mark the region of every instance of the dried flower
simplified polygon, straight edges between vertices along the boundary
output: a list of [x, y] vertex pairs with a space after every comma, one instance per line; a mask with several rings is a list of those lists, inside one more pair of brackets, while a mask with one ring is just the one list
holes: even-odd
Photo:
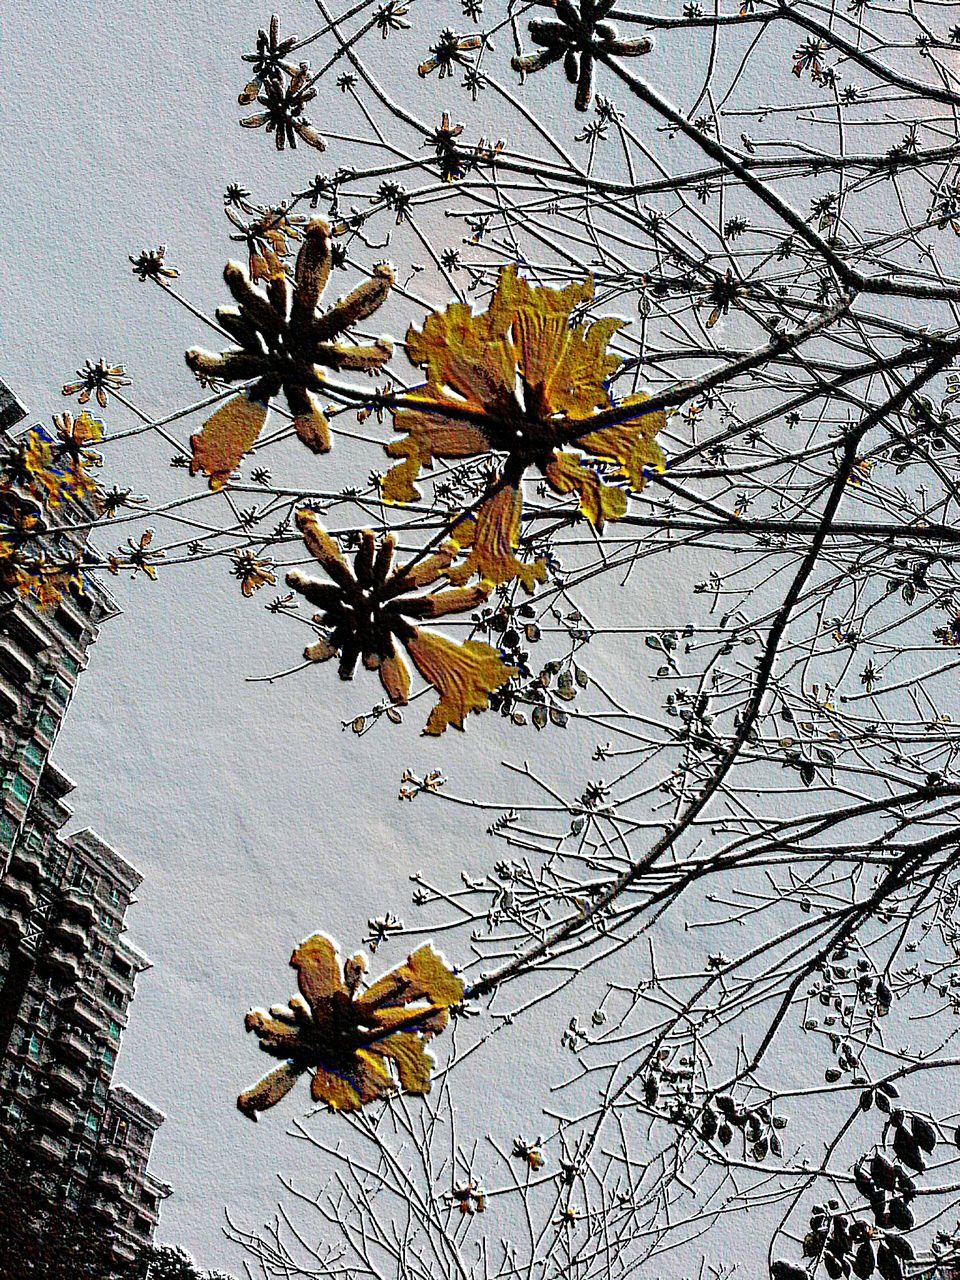
[[[281, 151], [288, 145], [295, 150], [298, 138], [320, 151], [326, 150], [326, 144], [303, 114], [306, 104], [316, 97], [316, 91], [312, 86], [308, 64], [302, 63], [286, 83], [282, 77], [270, 77], [262, 82], [256, 102], [265, 109], [261, 112], [240, 120], [241, 127], [251, 129], [264, 127], [268, 134], [273, 133], [277, 150]], [[240, 102], [246, 99], [241, 95]]]
[[596, 55], [631, 57], [649, 53], [653, 46], [652, 39], [646, 38], [620, 40], [614, 27], [602, 20], [613, 7], [616, 0], [579, 0], [578, 8], [569, 0], [554, 0], [555, 20], [538, 20], [528, 23], [528, 32], [533, 43], [541, 47], [541, 53], [511, 59], [511, 66], [522, 74], [532, 74], [562, 60], [567, 80], [576, 85], [575, 108], [580, 111], [587, 111], [593, 96], [593, 71]]
[[276, 585], [276, 577], [272, 571], [273, 561], [258, 558], [249, 551], [235, 551], [232, 557], [232, 575], [240, 581], [243, 597], [248, 598], [265, 585]]
[[378, 671], [383, 688], [394, 705], [406, 705], [410, 684], [409, 668], [395, 646], [398, 641], [422, 676], [441, 694], [427, 722], [425, 733], [439, 736], [450, 723], [462, 730], [467, 713], [486, 710], [489, 695], [516, 674], [489, 645], [469, 640], [459, 644], [439, 633], [420, 629], [411, 620], [435, 619], [473, 609], [488, 596], [483, 585], [422, 594], [423, 589], [441, 581], [456, 552], [452, 547], [392, 570], [395, 540], [386, 536], [378, 546], [371, 530], [362, 531], [352, 570], [313, 512], [301, 509], [296, 521], [309, 551], [332, 580], [326, 583], [293, 569], [286, 577], [286, 583], [321, 611], [313, 619], [325, 636], [304, 651], [308, 661], [324, 662], [338, 654], [340, 679], [351, 680], [361, 656], [365, 669]]
[[295, 949], [289, 962], [297, 971], [300, 993], [288, 1004], [247, 1013], [245, 1027], [257, 1035], [261, 1049], [284, 1063], [238, 1097], [238, 1108], [252, 1119], [281, 1100], [305, 1072], [312, 1072], [311, 1097], [333, 1111], [356, 1112], [369, 1103], [398, 1091], [419, 1096], [429, 1092], [433, 1062], [426, 1050], [428, 1041], [447, 1027], [449, 1006], [462, 1000], [463, 984], [429, 943], [415, 950], [405, 963], [385, 974], [364, 992], [359, 989], [367, 963], [361, 953], [341, 964], [335, 942], [318, 932]]
[[218, 355], [196, 348], [186, 352], [187, 363], [198, 377], [223, 379], [226, 383], [257, 379], [249, 391], [226, 402], [191, 439], [193, 454], [191, 473], [207, 474], [211, 490], [222, 489], [244, 455], [250, 451], [264, 425], [270, 400], [283, 389], [297, 435], [315, 454], [330, 450], [329, 425], [314, 397], [324, 383], [323, 368], [376, 372], [392, 357], [392, 344], [384, 338], [365, 346], [342, 344], [336, 340], [355, 324], [371, 315], [382, 305], [393, 282], [393, 269], [383, 264], [375, 266], [371, 278], [320, 315], [316, 310], [329, 278], [331, 263], [329, 227], [316, 219], [307, 225], [296, 264], [292, 291], [284, 275], [269, 277], [262, 293], [238, 263], [227, 263], [223, 277], [239, 306], [217, 309], [217, 320], [241, 345]]
[[124, 377], [125, 371], [123, 365], [109, 366], [102, 357], [95, 365], [87, 359], [83, 368], [76, 371], [77, 381], [63, 385], [62, 392], [63, 396], [72, 396], [78, 394], [78, 402], [82, 405], [87, 404], [93, 394], [102, 409], [107, 406], [107, 393], [131, 385], [129, 380]]
[[418, 74], [422, 79], [435, 70], [439, 70], [439, 80], [453, 74], [456, 66], [470, 66], [469, 59], [463, 55], [481, 48], [483, 41], [480, 35], [460, 36], [448, 28], [442, 31], [438, 40], [430, 49], [431, 57], [419, 65]]
[[130, 256], [133, 272], [144, 283], [148, 278], [159, 282], [161, 278], [178, 278], [179, 272], [175, 269], [165, 264], [165, 246], [161, 245], [155, 250], [144, 249], [136, 257]]
[[268, 31], [258, 30], [255, 53], [242, 55], [242, 60], [253, 65], [253, 77], [238, 97], [240, 105], [248, 105], [255, 101], [265, 81], [282, 79], [283, 72], [293, 77], [297, 69], [285, 60], [296, 44], [296, 39], [291, 36], [281, 42], [279, 35], [279, 19], [277, 15], [271, 15]]

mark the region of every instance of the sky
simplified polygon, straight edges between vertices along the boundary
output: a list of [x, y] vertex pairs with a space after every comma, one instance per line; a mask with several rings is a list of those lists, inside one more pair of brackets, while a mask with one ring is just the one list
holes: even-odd
[[[153, 1169], [175, 1189], [164, 1209], [160, 1237], [187, 1247], [204, 1266], [238, 1270], [236, 1254], [222, 1237], [223, 1207], [247, 1226], [269, 1218], [276, 1196], [275, 1171], [304, 1172], [307, 1158], [275, 1112], [253, 1127], [234, 1110], [235, 1093], [258, 1078], [265, 1060], [241, 1031], [245, 1009], [289, 997], [293, 976], [286, 963], [293, 944], [318, 927], [355, 947], [373, 914], [409, 914], [410, 874], [420, 868], [442, 880], [486, 869], [500, 852], [483, 831], [489, 818], [422, 802], [401, 806], [395, 799], [401, 770], [441, 767], [464, 795], [507, 794], [499, 762], [520, 760], [528, 747], [491, 715], [439, 744], [418, 737], [415, 715], [388, 737], [360, 740], [339, 726], [368, 700], [328, 678], [251, 685], [246, 679], [295, 662], [290, 638], [260, 609], [246, 605], [221, 567], [187, 576], [162, 572], [157, 583], [110, 580], [124, 613], [102, 631], [58, 742], [54, 759], [75, 781], [76, 826], [91, 826], [145, 874], [127, 935], [155, 962], [141, 980], [118, 1066], [118, 1078], [161, 1108], [168, 1118], [154, 1146]], [[133, 383], [129, 394], [149, 413], [192, 396], [181, 352], [203, 338], [196, 321], [133, 277], [126, 256], [164, 242], [182, 274], [177, 287], [203, 307], [223, 300], [219, 274], [226, 252], [220, 192], [239, 180], [265, 198], [299, 184], [315, 164], [301, 153], [276, 157], [265, 136], [237, 128], [236, 94], [244, 78], [237, 58], [269, 16], [265, 6], [241, 0], [171, 6], [132, 0], [68, 4], [40, 1], [0, 9], [6, 90], [0, 113], [5, 211], [0, 228], [0, 374], [40, 422], [65, 406], [58, 389], [87, 358], [123, 362]], [[495, 1059], [485, 1066], [498, 1080], [496, 1106], [485, 1092], [480, 1109], [491, 1133], [536, 1129], [536, 1079]], [[542, 767], [561, 781], [589, 779], [591, 743], [572, 734], [544, 739]], [[153, 446], [117, 458], [135, 473], [134, 489], [155, 495], [184, 484], [185, 472], [170, 472], [167, 454]], [[684, 622], [669, 581], [643, 615], [652, 626]], [[131, 426], [131, 415], [115, 407], [103, 415], [112, 431]], [[534, 1031], [520, 1029], [512, 1054], [532, 1052]], [[551, 1051], [535, 1046], [545, 1072]], [[641, 607], [627, 592], [624, 607]]]

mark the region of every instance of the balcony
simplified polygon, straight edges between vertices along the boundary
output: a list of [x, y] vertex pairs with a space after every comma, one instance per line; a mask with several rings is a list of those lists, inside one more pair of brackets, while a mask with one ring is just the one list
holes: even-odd
[[28, 685], [34, 676], [34, 668], [21, 649], [11, 641], [9, 637], [0, 635], [0, 671], [4, 672], [15, 685], [22, 686]]
[[37, 963], [39, 967], [69, 983], [74, 985], [79, 982], [82, 975], [82, 964], [75, 954], [65, 949], [59, 943], [51, 943], [38, 957]]
[[51, 1094], [34, 1099], [32, 1105], [39, 1119], [46, 1129], [66, 1131], [72, 1128], [76, 1119], [76, 1113], [74, 1107], [63, 1099]]
[[90, 945], [90, 933], [89, 928], [61, 915], [54, 918], [48, 930], [47, 936], [51, 944], [55, 944], [65, 951], [79, 957], [84, 957]]
[[0, 670], [0, 712], [6, 718], [13, 718], [19, 716], [21, 708], [20, 694], [12, 682]]
[[96, 1192], [89, 1202], [89, 1212], [102, 1221], [111, 1225], [116, 1222], [119, 1212], [119, 1208], [110, 1198], [109, 1194], [104, 1192]]
[[45, 865], [43, 855], [34, 848], [21, 847], [16, 850], [12, 856], [9, 865], [8, 874], [13, 873], [22, 879], [35, 884], [44, 878]]
[[138, 1256], [139, 1250], [135, 1245], [128, 1241], [118, 1238], [113, 1241], [112, 1247], [113, 1255], [120, 1264], [124, 1265], [128, 1265], [134, 1261]]
[[56, 1133], [44, 1132], [33, 1137], [31, 1143], [34, 1149], [42, 1156], [52, 1162], [60, 1163], [65, 1159], [67, 1152], [67, 1141]]
[[95, 909], [89, 894], [78, 888], [71, 888], [66, 891], [58, 906], [62, 916], [86, 927], [90, 927], [94, 924], [96, 917]]
[[75, 1023], [84, 1030], [102, 1038], [105, 1032], [105, 1023], [103, 1014], [99, 1008], [87, 999], [75, 998], [72, 1002], [70, 1008], [70, 1016]]
[[0, 912], [0, 937], [10, 945], [15, 946], [20, 942], [26, 930], [28, 916], [19, 906], [4, 903]]
[[93, 1180], [94, 1186], [98, 1194], [103, 1193], [112, 1198], [121, 1196], [124, 1192], [124, 1180], [119, 1172], [105, 1168], [101, 1168], [96, 1173]]
[[49, 1068], [48, 1079], [52, 1090], [64, 1097], [74, 1097], [82, 1091], [84, 1083], [83, 1077], [68, 1064], [61, 1062], [56, 1062]]
[[70, 1059], [79, 1063], [82, 1067], [88, 1065], [96, 1054], [96, 1046], [92, 1043], [77, 1029], [70, 1027], [65, 1027], [55, 1039], [55, 1047], [59, 1057]]
[[29, 914], [35, 908], [37, 901], [35, 890], [32, 882], [26, 879], [11, 865], [0, 884], [0, 906], [16, 908], [25, 915]]
[[98, 1158], [102, 1167], [106, 1169], [110, 1169], [124, 1174], [128, 1165], [128, 1156], [124, 1148], [114, 1143], [107, 1142], [98, 1147]]
[[16, 601], [5, 606], [0, 614], [0, 629], [8, 634], [31, 655], [35, 655], [49, 646], [49, 640], [28, 609], [22, 602]]

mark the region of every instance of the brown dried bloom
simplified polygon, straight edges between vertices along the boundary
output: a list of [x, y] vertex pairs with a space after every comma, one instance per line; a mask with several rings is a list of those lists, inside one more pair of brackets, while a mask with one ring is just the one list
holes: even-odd
[[211, 490], [223, 488], [243, 456], [253, 448], [266, 419], [270, 400], [283, 390], [298, 438], [317, 454], [330, 449], [329, 425], [314, 396], [324, 387], [324, 368], [375, 373], [389, 361], [393, 348], [389, 339], [378, 339], [370, 345], [354, 345], [337, 341], [351, 327], [373, 314], [386, 299], [394, 278], [392, 269], [383, 263], [374, 267], [372, 277], [324, 312], [316, 311], [331, 271], [330, 232], [326, 223], [315, 219], [307, 225], [296, 262], [293, 288], [283, 274], [270, 276], [263, 291], [253, 285], [242, 265], [231, 261], [224, 269], [224, 279], [238, 306], [217, 309], [218, 321], [240, 345], [217, 355], [195, 347], [186, 353], [186, 362], [199, 378], [236, 382], [255, 381], [247, 391], [227, 401], [190, 440], [194, 452], [190, 472], [207, 474]]
[[286, 583], [320, 610], [314, 619], [324, 636], [304, 651], [308, 661], [324, 662], [339, 654], [339, 673], [342, 679], [351, 680], [360, 658], [367, 669], [378, 671], [383, 688], [394, 705], [405, 705], [409, 697], [410, 677], [408, 666], [396, 647], [398, 641], [422, 676], [440, 693], [440, 700], [428, 718], [425, 733], [438, 736], [450, 723], [462, 730], [467, 713], [486, 710], [490, 694], [517, 673], [504, 664], [497, 651], [485, 643], [469, 640], [458, 643], [437, 632], [420, 629], [413, 620], [435, 619], [474, 608], [488, 597], [488, 589], [482, 585], [447, 589], [424, 595], [423, 589], [441, 581], [456, 552], [452, 547], [392, 570], [395, 539], [386, 536], [378, 546], [372, 531], [365, 530], [351, 570], [332, 537], [322, 528], [313, 512], [304, 509], [296, 517], [308, 549], [330, 578], [328, 583], [293, 569], [286, 577]]

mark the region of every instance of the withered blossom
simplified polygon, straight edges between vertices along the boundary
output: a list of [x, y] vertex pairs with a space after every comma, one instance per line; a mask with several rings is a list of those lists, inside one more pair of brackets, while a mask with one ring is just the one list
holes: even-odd
[[573, 313], [593, 298], [592, 279], [557, 290], [529, 285], [512, 266], [502, 272], [487, 311], [475, 315], [467, 304], [457, 303], [427, 317], [421, 331], [411, 328], [406, 337], [408, 359], [426, 370], [426, 385], [413, 395], [425, 408], [394, 410], [395, 425], [405, 436], [385, 446], [388, 455], [401, 460], [383, 479], [382, 494], [386, 502], [407, 503], [420, 498], [415, 483], [421, 471], [432, 466], [434, 459], [503, 458], [478, 511], [461, 521], [452, 534], [453, 542], [468, 553], [465, 561], [447, 572], [450, 580], [461, 585], [474, 573], [492, 585], [518, 578], [528, 591], [545, 578], [545, 562], [523, 563], [517, 558], [522, 508], [521, 481], [529, 468], [536, 468], [556, 495], [577, 494], [581, 512], [597, 530], [626, 512], [627, 488], [638, 491], [645, 485], [644, 468], [664, 469], [664, 458], [654, 438], [664, 425], [663, 412], [644, 413], [642, 394], [622, 402], [637, 407], [636, 415], [619, 424], [590, 430], [590, 418], [613, 405], [607, 385], [621, 361], [605, 348], [623, 322], [610, 316], [587, 324], [572, 322]]
[[125, 370], [123, 365], [109, 366], [102, 357], [95, 365], [87, 359], [83, 368], [76, 371], [76, 381], [62, 386], [62, 394], [67, 397], [77, 395], [79, 404], [86, 405], [94, 395], [101, 409], [107, 406], [107, 391], [115, 392], [123, 387], [131, 385], [130, 381], [124, 377]]
[[208, 475], [211, 490], [223, 488], [243, 456], [251, 450], [265, 422], [270, 401], [283, 390], [298, 438], [316, 454], [330, 449], [329, 425], [315, 397], [324, 385], [324, 368], [375, 373], [392, 357], [392, 343], [385, 338], [368, 345], [354, 345], [337, 341], [347, 330], [376, 311], [385, 300], [393, 281], [393, 270], [385, 264], [375, 265], [371, 278], [321, 313], [317, 309], [332, 267], [328, 224], [316, 219], [307, 225], [296, 263], [292, 289], [284, 274], [267, 278], [264, 292], [254, 286], [244, 268], [233, 261], [224, 268], [224, 279], [238, 306], [216, 310], [217, 320], [240, 345], [218, 355], [195, 347], [186, 353], [187, 364], [199, 378], [218, 378], [227, 383], [254, 381], [252, 386], [220, 407], [191, 440], [193, 455], [190, 472]]
[[276, 585], [276, 577], [272, 570], [274, 566], [272, 561], [259, 558], [249, 551], [235, 551], [231, 558], [231, 572], [240, 583], [243, 596], [249, 598], [264, 585]]
[[375, 15], [375, 26], [380, 32], [382, 39], [386, 39], [391, 31], [396, 31], [410, 28], [410, 24], [407, 20], [408, 7], [397, 0], [389, 0], [377, 9]]
[[439, 70], [439, 80], [453, 74], [457, 66], [470, 66], [469, 59], [464, 55], [483, 47], [483, 38], [478, 35], [462, 36], [447, 28], [442, 31], [438, 40], [430, 49], [430, 57], [418, 66], [418, 76], [424, 78], [435, 70]]
[[133, 272], [141, 282], [151, 279], [159, 282], [163, 278], [173, 279], [179, 277], [179, 271], [165, 263], [166, 246], [160, 245], [156, 250], [144, 249], [135, 258], [132, 254], [129, 258]]
[[361, 986], [367, 963], [361, 952], [342, 963], [335, 942], [318, 932], [294, 950], [289, 964], [296, 969], [300, 994], [285, 1004], [249, 1012], [244, 1026], [258, 1037], [260, 1049], [283, 1063], [237, 1099], [238, 1109], [251, 1119], [280, 1101], [306, 1072], [311, 1074], [311, 1098], [336, 1112], [350, 1113], [399, 1091], [413, 1096], [429, 1093], [433, 1062], [425, 1046], [447, 1027], [450, 1007], [463, 999], [463, 984], [429, 943], [415, 950], [403, 964], [383, 975], [364, 991]]
[[556, 20], [533, 20], [528, 25], [529, 38], [542, 50], [536, 54], [511, 58], [511, 66], [522, 74], [532, 74], [562, 60], [565, 74], [569, 82], [576, 85], [575, 106], [578, 111], [587, 111], [593, 96], [593, 72], [597, 54], [622, 57], [638, 56], [652, 51], [653, 43], [650, 38], [621, 39], [613, 26], [603, 20], [614, 7], [615, 0], [580, 0], [577, 7], [569, 0], [556, 0], [552, 7], [556, 15]]
[[304, 62], [288, 80], [271, 77], [263, 81], [255, 101], [265, 110], [240, 120], [241, 127], [251, 129], [264, 127], [267, 134], [273, 133], [277, 150], [282, 151], [288, 145], [295, 150], [298, 138], [320, 151], [327, 149], [325, 142], [303, 114], [306, 105], [317, 96], [312, 84], [309, 66]]
[[451, 126], [448, 112], [443, 112], [440, 124], [425, 141], [424, 146], [433, 146], [439, 165], [442, 181], [451, 182], [465, 175], [468, 167], [468, 157], [455, 142], [462, 135], [464, 126], [460, 124]]
[[268, 31], [259, 29], [254, 53], [241, 55], [243, 61], [252, 64], [253, 76], [239, 96], [238, 101], [240, 105], [248, 105], [255, 101], [265, 81], [272, 79], [281, 79], [284, 72], [291, 76], [296, 75], [297, 68], [285, 60], [297, 42], [295, 37], [289, 37], [281, 41], [279, 37], [279, 16], [271, 15]]
[[108, 571], [116, 577], [122, 568], [131, 568], [135, 577], [142, 573], [154, 582], [157, 578], [156, 562], [165, 557], [164, 549], [151, 549], [155, 531], [146, 529], [136, 541], [132, 538], [127, 539], [127, 550], [120, 549], [114, 554], [108, 555], [107, 564]]
[[282, 203], [275, 209], [256, 210], [252, 221], [245, 223], [230, 209], [226, 210], [228, 220], [238, 229], [238, 234], [230, 235], [232, 240], [246, 244], [248, 252], [248, 268], [251, 281], [256, 282], [285, 274], [284, 260], [292, 250], [289, 241], [301, 240], [302, 234], [301, 228], [308, 222], [307, 218], [290, 214]]
[[[325, 582], [294, 569], [286, 575], [286, 583], [320, 611], [313, 617], [322, 637], [304, 651], [308, 661], [320, 663], [338, 656], [340, 679], [352, 679], [360, 659], [366, 669], [378, 672], [383, 687], [393, 705], [407, 704], [411, 675], [398, 644], [425, 680], [439, 692], [440, 700], [430, 714], [424, 733], [439, 736], [450, 724], [462, 730], [467, 713], [486, 710], [490, 694], [516, 674], [490, 645], [470, 640], [459, 643], [416, 624], [470, 611], [488, 597], [486, 586], [449, 588], [442, 577], [456, 554], [451, 546], [393, 569], [395, 538], [387, 536], [378, 544], [371, 530], [363, 530], [351, 570], [335, 542], [310, 510], [300, 510], [296, 522], [309, 551], [331, 579]], [[424, 589], [442, 582], [446, 588], [429, 595]]]

